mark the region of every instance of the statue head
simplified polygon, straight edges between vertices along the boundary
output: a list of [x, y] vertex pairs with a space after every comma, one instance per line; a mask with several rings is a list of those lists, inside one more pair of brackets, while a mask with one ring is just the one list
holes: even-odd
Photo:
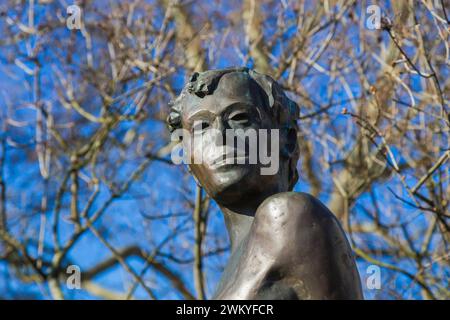
[[[228, 68], [219, 70], [214, 70], [193, 74], [178, 97], [171, 104], [171, 110], [167, 120], [169, 128], [172, 132], [177, 129], [181, 129], [185, 132], [196, 135], [201, 138], [201, 143], [183, 143], [183, 148], [190, 148], [189, 156], [192, 160], [188, 166], [195, 178], [218, 203], [224, 205], [238, 203], [260, 195], [269, 195], [280, 192], [292, 190], [298, 178], [296, 167], [299, 155], [297, 136], [298, 129], [297, 122], [299, 111], [297, 104], [288, 98], [276, 81], [270, 77], [247, 68]], [[264, 168], [268, 166], [267, 161], [262, 161], [261, 154], [264, 146], [271, 157], [275, 155], [279, 157], [279, 164], [274, 172], [264, 173]], [[239, 152], [229, 143], [241, 137], [246, 150]], [[226, 139], [230, 132], [235, 134], [236, 138]], [[254, 152], [256, 161], [251, 160]], [[202, 161], [195, 161], [196, 157]], [[274, 137], [279, 141], [274, 141]]]

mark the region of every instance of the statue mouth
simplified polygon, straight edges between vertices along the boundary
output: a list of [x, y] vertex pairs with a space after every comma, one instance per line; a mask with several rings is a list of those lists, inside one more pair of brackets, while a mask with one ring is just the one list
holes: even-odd
[[233, 154], [229, 155], [224, 154], [215, 159], [210, 166], [214, 169], [230, 166], [241, 165], [248, 164], [248, 156], [234, 156]]

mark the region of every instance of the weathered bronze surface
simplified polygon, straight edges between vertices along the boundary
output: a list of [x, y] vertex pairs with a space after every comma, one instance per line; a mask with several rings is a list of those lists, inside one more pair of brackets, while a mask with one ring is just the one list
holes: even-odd
[[[194, 145], [191, 156], [202, 155], [203, 162], [190, 164], [189, 168], [196, 179], [221, 208], [231, 242], [231, 255], [213, 299], [362, 299], [361, 284], [351, 248], [339, 223], [332, 213], [318, 200], [311, 195], [291, 191], [298, 178], [296, 167], [300, 152], [297, 140], [298, 106], [288, 98], [278, 84], [271, 78], [246, 68], [219, 69], [194, 74], [173, 104], [168, 120], [170, 130], [181, 128], [189, 131], [200, 130], [204, 144], [200, 147]], [[279, 129], [279, 169], [275, 175], [263, 175], [260, 170], [263, 164], [228, 164], [222, 159], [237, 156], [224, 153], [223, 141], [226, 129]], [[192, 128], [200, 120], [202, 124], [200, 128]], [[224, 135], [218, 140], [217, 131]]]

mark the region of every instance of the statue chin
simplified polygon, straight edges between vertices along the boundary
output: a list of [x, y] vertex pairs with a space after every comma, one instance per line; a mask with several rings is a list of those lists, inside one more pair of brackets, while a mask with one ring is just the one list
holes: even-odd
[[256, 170], [246, 166], [239, 169], [232, 169], [223, 174], [214, 175], [213, 185], [209, 184], [208, 188], [204, 187], [208, 193], [215, 201], [224, 206], [233, 206], [236, 204], [241, 203], [240, 204], [253, 202], [255, 199], [275, 193], [279, 191], [279, 185], [277, 182], [277, 177], [271, 176], [260, 176], [259, 168]]
[[248, 180], [250, 180], [252, 176], [251, 171], [247, 166], [233, 166], [222, 172], [218, 171], [213, 173], [208, 182], [204, 184], [202, 184], [207, 192], [213, 199], [222, 204], [231, 203], [238, 200], [248, 191], [244, 186], [248, 186]]

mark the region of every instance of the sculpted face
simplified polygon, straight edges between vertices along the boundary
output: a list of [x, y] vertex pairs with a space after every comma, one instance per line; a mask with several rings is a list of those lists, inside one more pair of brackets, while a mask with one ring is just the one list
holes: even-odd
[[[202, 140], [202, 143], [191, 143], [191, 160], [190, 169], [193, 174], [210, 195], [218, 202], [222, 204], [230, 204], [252, 195], [264, 193], [278, 188], [279, 180], [277, 175], [261, 175], [261, 168], [266, 166], [262, 165], [259, 157], [258, 146], [261, 138], [256, 134], [257, 141], [245, 138], [245, 149], [238, 154], [232, 144], [227, 144], [226, 133], [239, 131], [244, 134], [257, 133], [259, 129], [271, 129], [276, 128], [269, 113], [267, 96], [257, 83], [246, 74], [241, 72], [231, 72], [222, 77], [213, 93], [201, 98], [195, 95], [189, 95], [182, 117], [182, 127]], [[257, 161], [250, 161], [249, 154], [251, 147], [256, 154]], [[266, 136], [266, 142], [270, 151], [270, 131]], [[201, 163], [195, 163], [195, 159], [201, 159]]]

